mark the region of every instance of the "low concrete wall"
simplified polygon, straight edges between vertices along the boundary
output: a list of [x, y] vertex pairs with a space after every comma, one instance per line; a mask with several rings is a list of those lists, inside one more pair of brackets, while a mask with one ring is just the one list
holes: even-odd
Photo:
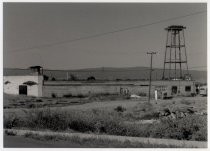
[[46, 97], [51, 97], [53, 93], [56, 94], [57, 97], [63, 97], [63, 95], [68, 94], [76, 95], [83, 94], [81, 95], [99, 94], [120, 94], [120, 89], [126, 90], [127, 89], [129, 93], [134, 94], [138, 94], [142, 92], [146, 92], [148, 91], [148, 87], [144, 87], [132, 85], [67, 85], [69, 86], [58, 85], [54, 86], [50, 85], [46, 85], [44, 86], [43, 87], [43, 96]]
[[[149, 85], [148, 87], [149, 82], [147, 81], [95, 81], [91, 82], [83, 81], [50, 81], [45, 83], [43, 87], [43, 96], [46, 97], [51, 97], [53, 93], [58, 97], [63, 97], [63, 95], [68, 94], [76, 95], [83, 94], [81, 95], [98, 94], [103, 94], [107, 93], [112, 94], [120, 94], [121, 90], [121, 89], [126, 90], [131, 94], [135, 94], [139, 95], [140, 93], [144, 93], [148, 94]], [[190, 95], [195, 92], [194, 83], [193, 81], [152, 81], [151, 94], [153, 97], [156, 86], [163, 86], [167, 87], [169, 93], [171, 93], [171, 89], [173, 85], [177, 87], [177, 92], [180, 91], [180, 93], [179, 94], [177, 93], [176, 95], [180, 95], [186, 96]], [[186, 92], [185, 89], [186, 86], [191, 86], [191, 91]]]

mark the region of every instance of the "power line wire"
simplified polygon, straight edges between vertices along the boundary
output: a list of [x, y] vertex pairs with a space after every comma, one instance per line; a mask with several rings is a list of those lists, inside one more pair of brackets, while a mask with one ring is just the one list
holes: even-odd
[[153, 24], [158, 24], [163, 22], [167, 22], [169, 21], [178, 19], [187, 17], [192, 16], [199, 14], [201, 14], [206, 12], [208, 11], [201, 11], [197, 12], [181, 16], [165, 19], [157, 21], [150, 23], [139, 25], [134, 26], [130, 27], [124, 28], [119, 29], [108, 32], [101, 33], [93, 35], [87, 36], [82, 37], [73, 39], [71, 40], [62, 41], [54, 43], [41, 45], [37, 46], [31, 47], [20, 49], [9, 50], [8, 52], [12, 53], [16, 52], [20, 52], [29, 50], [33, 50], [43, 48], [49, 47], [62, 44], [75, 42], [78, 41], [94, 38], [103, 36], [116, 33], [130, 30], [134, 29], [141, 28], [148, 26], [155, 25]]

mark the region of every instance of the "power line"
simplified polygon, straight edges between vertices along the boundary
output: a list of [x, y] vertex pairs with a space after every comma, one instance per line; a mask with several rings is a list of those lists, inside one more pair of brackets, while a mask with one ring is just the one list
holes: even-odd
[[172, 20], [176, 20], [178, 19], [187, 17], [192, 16], [199, 14], [201, 14], [206, 12], [208, 11], [200, 11], [198, 12], [197, 12], [181, 16], [165, 19], [157, 21], [150, 23], [139, 25], [134, 26], [130, 27], [124, 28], [119, 29], [108, 32], [101, 33], [93, 35], [81, 37], [70, 40], [62, 41], [54, 43], [41, 45], [37, 46], [31, 47], [20, 49], [9, 50], [8, 52], [12, 53], [16, 52], [20, 52], [24, 51], [37, 49], [49, 47], [62, 44], [68, 43], [72, 43], [78, 41], [94, 38], [103, 36], [116, 33], [130, 30], [134, 29], [141, 28], [148, 26], [155, 25], [153, 24], [158, 24], [163, 22], [167, 22]]

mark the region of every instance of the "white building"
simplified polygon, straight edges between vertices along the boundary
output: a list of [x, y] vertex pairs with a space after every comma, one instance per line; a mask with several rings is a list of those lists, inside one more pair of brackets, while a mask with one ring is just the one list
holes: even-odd
[[28, 73], [30, 74], [16, 75], [5, 75], [3, 78], [4, 85], [3, 88], [4, 93], [8, 94], [23, 95], [33, 96], [40, 97], [42, 96], [43, 78], [43, 71], [42, 67], [38, 66], [30, 67], [30, 68], [33, 72]]

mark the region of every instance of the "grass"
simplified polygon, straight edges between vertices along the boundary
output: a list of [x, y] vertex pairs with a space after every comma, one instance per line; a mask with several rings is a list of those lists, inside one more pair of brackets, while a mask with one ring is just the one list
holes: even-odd
[[56, 94], [52, 93], [53, 97], [49, 99], [50, 98], [36, 98], [28, 96], [20, 96], [4, 94], [4, 109], [15, 108], [31, 108], [29, 109], [38, 108], [42, 108], [46, 106], [51, 107], [57, 107], [70, 105], [75, 104], [82, 104], [90, 102], [99, 101], [117, 100], [121, 99], [122, 100], [128, 99], [125, 97], [121, 96], [117, 94], [103, 93], [99, 94], [81, 95], [83, 94], [73, 95], [71, 93], [67, 94], [64, 95], [62, 99], [62, 97], [57, 98]]
[[37, 110], [31, 110], [27, 113], [25, 118], [20, 118], [16, 116], [12, 118], [4, 118], [4, 128], [22, 127], [26, 127], [32, 129], [49, 129], [55, 131], [63, 131], [71, 129], [78, 132], [89, 133], [103, 134], [116, 135], [127, 136], [146, 137], [169, 138], [183, 140], [188, 140], [207, 141], [207, 116], [193, 115], [185, 117], [181, 119], [173, 119], [175, 120], [166, 119], [158, 123], [148, 124], [124, 123], [125, 120], [121, 112], [110, 112], [98, 110], [88, 111], [74, 111], [70, 112], [54, 111], [52, 112], [48, 107], [47, 109]]
[[186, 105], [190, 105], [195, 104], [195, 102], [190, 100], [181, 100], [181, 103]]
[[[145, 101], [140, 100], [138, 105], [129, 105], [134, 101], [128, 101], [120, 102], [118, 95], [105, 94], [103, 95], [96, 95], [96, 100], [119, 100], [115, 103], [117, 101], [102, 102], [102, 101], [96, 105], [92, 103], [86, 104], [84, 108], [81, 109], [82, 105], [70, 106], [61, 111], [48, 108], [43, 108], [43, 106], [52, 106], [50, 105], [59, 106], [68, 105], [76, 101], [75, 103], [81, 103], [81, 101], [85, 101], [85, 99], [68, 99], [70, 98], [63, 99], [59, 98], [49, 100], [49, 98], [40, 98], [44, 102], [38, 101], [37, 103], [37, 98], [21, 96], [16, 97], [12, 96], [5, 97], [10, 100], [11, 104], [16, 104], [18, 108], [23, 107], [20, 105], [25, 103], [25, 106], [30, 108], [23, 113], [19, 114], [19, 110], [6, 109], [4, 115], [4, 128], [20, 127], [19, 128], [25, 127], [29, 129], [49, 129], [55, 131], [66, 131], [70, 130], [87, 133], [105, 134], [127, 136], [147, 137], [166, 138], [171, 138], [176, 139], [206, 141], [207, 139], [207, 115], [189, 115], [181, 119], [176, 119], [172, 120], [168, 119], [163, 120], [159, 123], [149, 124], [139, 124], [138, 120], [143, 120], [158, 119], [158, 111], [168, 108], [173, 111], [180, 108], [189, 109], [191, 105], [198, 111], [206, 111], [206, 105], [207, 107], [206, 99], [200, 98], [188, 98], [183, 101], [183, 98], [178, 98], [171, 100], [159, 100], [158, 104], [150, 103], [150, 104]], [[9, 114], [9, 112], [15, 112], [15, 114]], [[11, 105], [7, 106], [11, 108]], [[54, 103], [58, 102], [58, 104]]]
[[68, 143], [75, 143], [81, 145], [81, 147], [95, 147], [99, 148], [100, 147], [104, 147], [109, 148], [107, 147], [116, 148], [176, 148], [178, 147], [173, 145], [153, 144], [149, 143], [151, 142], [146, 143], [132, 142], [128, 140], [124, 141], [113, 140], [98, 138], [82, 138], [78, 136], [74, 136], [70, 137], [63, 136], [47, 135], [41, 136], [37, 134], [35, 134], [28, 132], [30, 133], [26, 133], [24, 136], [28, 138], [31, 138], [42, 141], [68, 141]]

